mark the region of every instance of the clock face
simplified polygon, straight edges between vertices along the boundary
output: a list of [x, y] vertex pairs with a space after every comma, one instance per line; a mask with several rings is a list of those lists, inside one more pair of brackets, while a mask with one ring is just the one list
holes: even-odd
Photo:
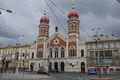
[[58, 38], [57, 40], [56, 38], [54, 41], [54, 45], [55, 43], [57, 45], [59, 42]]

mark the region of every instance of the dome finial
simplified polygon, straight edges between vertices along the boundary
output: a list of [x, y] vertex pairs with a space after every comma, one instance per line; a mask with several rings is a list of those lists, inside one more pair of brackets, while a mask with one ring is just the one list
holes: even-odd
[[43, 24], [49, 24], [49, 18], [46, 17], [46, 10], [44, 10], [44, 16], [40, 19], [40, 23]]
[[75, 0], [72, 0], [72, 9], [75, 9]]
[[46, 10], [44, 10], [44, 15], [46, 15]]

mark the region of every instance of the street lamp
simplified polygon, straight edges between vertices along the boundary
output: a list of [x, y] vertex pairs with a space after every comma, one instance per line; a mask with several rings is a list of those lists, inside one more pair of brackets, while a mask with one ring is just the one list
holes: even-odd
[[96, 48], [97, 52], [96, 50], [97, 56], [96, 55], [97, 59], [97, 62], [99, 70], [99, 78], [100, 76], [101, 72], [100, 65], [100, 61], [101, 63], [100, 58], [99, 49], [98, 45], [99, 47], [98, 43], [100, 39], [99, 40], [98, 30], [100, 30], [100, 28], [94, 28], [91, 30], [95, 30], [96, 34], [96, 40], [95, 38], [96, 42]]
[[[1, 11], [2, 9], [3, 10], [9, 13], [13, 13], [12, 12], [11, 10], [7, 10], [3, 8], [0, 8]], [[3, 13], [0, 11], [0, 15], [1, 14]]]
[[48, 46], [47, 45], [48, 53], [48, 62], [47, 60], [48, 64], [48, 77], [50, 74], [50, 40], [48, 39], [44, 40], [47, 42]]
[[17, 62], [19, 57], [19, 53], [18, 49], [20, 44], [19, 43], [19, 39], [20, 37], [24, 37], [24, 35], [18, 35], [16, 39], [17, 39], [16, 48], [15, 58], [15, 62], [14, 67], [15, 73], [19, 73], [18, 72]]

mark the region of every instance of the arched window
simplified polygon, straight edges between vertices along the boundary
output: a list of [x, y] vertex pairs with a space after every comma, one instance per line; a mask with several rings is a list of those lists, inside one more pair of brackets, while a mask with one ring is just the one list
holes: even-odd
[[81, 57], [84, 57], [84, 50], [82, 48], [81, 53]]
[[34, 57], [34, 52], [32, 52], [32, 60]]
[[52, 58], [52, 48], [50, 48], [50, 58]]
[[41, 34], [43, 34], [43, 30], [45, 29], [41, 29]]
[[70, 56], [75, 56], [75, 51], [74, 47], [71, 47], [70, 50]]
[[46, 29], [45, 28], [43, 33], [45, 34], [46, 33]]
[[55, 48], [55, 58], [58, 58], [58, 48]]
[[39, 62], [39, 64], [39, 69], [41, 66]]
[[65, 51], [64, 47], [61, 47], [61, 56], [62, 58], [65, 57]]
[[38, 59], [39, 58], [43, 57], [43, 54], [42, 49], [38, 49], [37, 54]]

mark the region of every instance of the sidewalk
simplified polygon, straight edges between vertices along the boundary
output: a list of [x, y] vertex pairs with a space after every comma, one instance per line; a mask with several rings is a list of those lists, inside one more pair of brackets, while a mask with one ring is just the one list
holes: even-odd
[[1, 77], [3, 79], [40, 79], [49, 78], [48, 75], [43, 75], [31, 74], [24, 74], [20, 73], [16, 74], [10, 73], [5, 73], [7, 74], [2, 74]]

